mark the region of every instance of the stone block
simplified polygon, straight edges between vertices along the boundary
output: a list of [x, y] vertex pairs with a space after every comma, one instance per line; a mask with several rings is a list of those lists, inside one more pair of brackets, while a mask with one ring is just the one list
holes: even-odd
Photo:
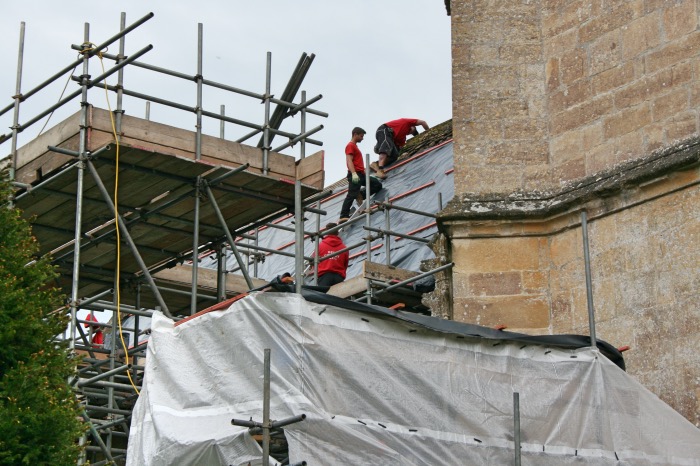
[[578, 37], [576, 28], [572, 28], [554, 36], [549, 37], [545, 37], [543, 45], [543, 52], [545, 57], [556, 57], [560, 56], [565, 52], [574, 48], [578, 43]]
[[614, 67], [597, 74], [591, 77], [591, 82], [592, 92], [597, 95], [622, 87], [632, 82], [635, 78], [635, 65], [631, 62], [627, 62], [623, 64], [618, 64]]
[[679, 39], [665, 44], [661, 47], [647, 55], [645, 61], [648, 73], [652, 73], [689, 59], [696, 58], [700, 52], [700, 31], [696, 31], [679, 38]]
[[458, 240], [453, 240], [452, 247], [453, 260], [455, 264], [455, 269], [463, 273], [490, 273], [518, 271], [540, 271], [546, 263], [542, 260], [541, 255], [547, 252], [542, 250], [543, 246], [539, 238], [525, 237], [513, 237], [509, 238], [470, 239]]
[[623, 3], [618, 7], [609, 10], [605, 13], [581, 25], [579, 29], [579, 41], [583, 44], [591, 42], [609, 32], [619, 28], [631, 22], [632, 20], [641, 15], [643, 2], [640, 0], [634, 0]]
[[473, 273], [468, 276], [469, 288], [469, 295], [474, 296], [490, 296], [513, 295], [521, 294], [523, 286], [520, 272], [499, 272], [497, 273]]
[[653, 121], [658, 122], [662, 121], [679, 113], [688, 110], [690, 93], [689, 89], [685, 88], [681, 88], [658, 97], [653, 100], [651, 108]]
[[621, 29], [621, 43], [622, 59], [628, 60], [646, 52], [656, 47], [660, 44], [662, 39], [661, 20], [661, 15], [659, 11], [653, 11], [633, 21]]
[[647, 125], [652, 121], [651, 116], [651, 110], [649, 104], [640, 104], [638, 106], [621, 111], [604, 119], [604, 135], [605, 139], [611, 139], [623, 135]]
[[524, 329], [529, 328], [544, 328], [549, 327], [549, 302], [545, 296], [532, 296], [523, 295], [515, 297], [455, 298], [455, 320], [491, 327], [499, 325], [505, 325], [510, 328]]
[[[590, 19], [592, 11], [592, 2], [585, 0], [574, 0], [562, 7], [560, 2], [557, 9], [551, 8], [552, 12], [549, 14], [545, 14], [542, 20], [542, 28], [544, 37], [548, 38], [577, 27], [582, 23]], [[549, 11], [548, 7], [546, 10]]]
[[558, 88], [560, 84], [560, 79], [559, 72], [560, 74], [559, 58], [551, 58], [546, 62], [545, 69], [545, 77], [547, 88], [550, 92]]
[[583, 126], [600, 118], [609, 112], [613, 104], [613, 98], [607, 95], [597, 97], [559, 113], [551, 115], [551, 132], [552, 136], [560, 134], [571, 129]]
[[669, 142], [677, 142], [698, 134], [699, 133], [698, 116], [695, 112], [687, 112], [677, 114], [672, 118], [665, 122], [666, 140]]
[[565, 110], [573, 106], [584, 102], [588, 100], [592, 97], [592, 90], [590, 81], [586, 80], [579, 80], [550, 94], [548, 103], [550, 112], [555, 113]]
[[568, 84], [584, 77], [585, 73], [585, 68], [584, 63], [586, 56], [586, 51], [581, 48], [575, 48], [577, 49], [567, 51], [563, 53], [560, 59], [560, 63], [561, 79], [563, 83]]
[[681, 2], [668, 2], [666, 7], [663, 12], [663, 25], [667, 40], [673, 40], [695, 31], [698, 27], [698, 16], [697, 3], [692, 1], [683, 1]]
[[620, 64], [622, 55], [618, 31], [612, 31], [598, 38], [589, 45], [588, 50], [588, 70], [587, 75], [592, 76], [612, 68]]

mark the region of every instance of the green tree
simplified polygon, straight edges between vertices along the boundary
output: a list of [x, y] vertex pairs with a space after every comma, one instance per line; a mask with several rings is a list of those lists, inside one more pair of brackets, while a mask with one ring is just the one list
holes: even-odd
[[11, 190], [5, 173], [0, 173], [0, 465], [76, 465], [80, 451], [78, 440], [86, 428], [79, 418], [80, 410], [75, 396], [66, 381], [77, 369], [66, 343], [55, 339], [66, 327], [68, 318], [64, 312], [54, 312], [61, 304], [62, 296], [56, 288], [48, 286], [57, 273], [45, 257], [29, 265], [39, 248], [28, 224], [17, 209], [8, 208]]

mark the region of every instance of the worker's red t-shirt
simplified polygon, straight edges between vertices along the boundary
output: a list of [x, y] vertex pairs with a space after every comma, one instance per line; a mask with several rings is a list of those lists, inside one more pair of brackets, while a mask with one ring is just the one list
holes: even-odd
[[400, 148], [404, 146], [406, 142], [406, 137], [410, 132], [411, 127], [416, 125], [417, 119], [413, 118], [402, 118], [385, 123], [385, 125], [391, 128], [394, 132], [394, 142], [396, 146]]
[[104, 335], [102, 331], [98, 329], [93, 335], [92, 342], [93, 346], [99, 345], [103, 345], [104, 343]]
[[349, 260], [349, 255], [348, 251], [324, 260], [323, 257], [346, 247], [339, 236], [330, 234], [325, 236], [324, 236], [319, 246], [319, 255], [320, 261], [318, 265], [318, 275], [321, 276], [326, 273], [331, 272], [338, 274], [345, 278]]
[[355, 142], [350, 141], [346, 146], [345, 151], [345, 155], [351, 155], [353, 164], [355, 171], [358, 175], [364, 175], [364, 164], [362, 154]]

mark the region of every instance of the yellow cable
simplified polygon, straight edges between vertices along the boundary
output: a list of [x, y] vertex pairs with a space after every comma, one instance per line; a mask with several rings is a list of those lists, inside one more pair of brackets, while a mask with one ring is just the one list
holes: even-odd
[[[122, 329], [122, 324], [120, 302], [121, 298], [120, 293], [120, 263], [121, 255], [120, 246], [121, 240], [119, 228], [118, 201], [119, 171], [119, 163], [120, 145], [113, 114], [110, 105], [106, 78], [104, 84], [105, 93], [114, 137], [116, 143], [115, 166], [114, 208], [115, 210], [115, 222], [116, 244], [117, 253], [115, 287], [117, 302], [117, 317], [119, 334], [125, 356], [125, 364], [128, 365], [129, 361], [128, 349], [125, 342]], [[141, 395], [133, 380], [131, 375], [131, 371], [127, 370], [126, 372], [130, 382], [137, 395]], [[98, 53], [103, 73], [105, 73], [102, 52]], [[134, 346], [137, 346], [138, 336], [134, 328]], [[91, 49], [84, 49], [83, 52], [89, 51]]]

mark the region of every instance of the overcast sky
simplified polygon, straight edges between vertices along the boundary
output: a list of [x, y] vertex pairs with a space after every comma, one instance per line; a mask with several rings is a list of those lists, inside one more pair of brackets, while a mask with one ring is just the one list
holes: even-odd
[[[302, 87], [309, 99], [321, 93], [324, 97], [312, 107], [330, 114], [328, 118], [308, 115], [307, 130], [322, 124], [325, 128], [311, 137], [323, 142], [323, 147], [307, 146], [307, 155], [322, 149], [326, 154], [326, 185], [345, 177], [344, 149], [354, 125], [363, 127], [369, 133], [359, 149], [373, 156], [374, 130], [383, 122], [402, 117], [424, 118], [431, 126], [451, 118], [450, 20], [442, 0], [360, 0], [344, 2], [324, 0], [222, 0], [218, 1], [128, 0], [86, 3], [69, 0], [34, 0], [30, 2], [4, 2], [0, 19], [0, 56], [3, 64], [0, 76], [0, 109], [8, 106], [15, 91], [20, 22], [26, 22], [22, 91], [26, 92], [74, 61], [77, 56], [69, 45], [82, 43], [85, 23], [90, 23], [90, 42], [101, 43], [118, 32], [121, 12], [125, 12], [127, 26], [153, 11], [155, 16], [126, 37], [127, 56], [151, 43], [155, 48], [138, 60], [191, 75], [197, 74], [197, 23], [203, 23], [203, 75], [207, 79], [257, 93], [265, 93], [266, 52], [272, 52], [272, 93], [279, 98], [303, 52], [316, 55]], [[197, 100], [195, 84], [132, 67], [126, 74], [124, 87], [194, 107]], [[256, 100], [205, 87], [203, 109], [218, 113], [223, 104], [228, 116], [258, 124], [264, 121], [264, 107]], [[58, 100], [68, 77], [62, 77], [54, 84], [22, 104], [20, 124]], [[150, 119], [194, 130], [195, 115], [152, 103]], [[146, 104], [143, 100], [125, 99], [124, 108], [128, 115], [144, 117]], [[53, 115], [48, 128], [80, 109], [77, 99]], [[21, 134], [19, 145], [27, 144], [45, 124], [43, 120]], [[227, 123], [225, 138], [237, 139], [251, 130]], [[89, 99], [93, 105], [106, 108], [104, 91], [91, 91]], [[204, 133], [219, 136], [219, 121], [205, 118]], [[0, 117], [0, 134], [8, 133], [12, 120], [12, 110]], [[287, 119], [281, 129], [298, 133], [300, 118]], [[92, 77], [102, 74], [96, 59], [89, 70]], [[0, 147], [2, 157], [10, 152], [9, 141]], [[282, 152], [298, 156], [298, 146]], [[286, 142], [278, 137], [273, 142], [273, 148]], [[108, 53], [118, 53], [118, 43], [114, 43]], [[66, 92], [77, 90], [76, 84], [70, 82]], [[114, 95], [110, 93], [112, 107], [117, 103]], [[257, 145], [257, 136], [246, 143]], [[117, 84], [115, 74], [107, 83]]]

